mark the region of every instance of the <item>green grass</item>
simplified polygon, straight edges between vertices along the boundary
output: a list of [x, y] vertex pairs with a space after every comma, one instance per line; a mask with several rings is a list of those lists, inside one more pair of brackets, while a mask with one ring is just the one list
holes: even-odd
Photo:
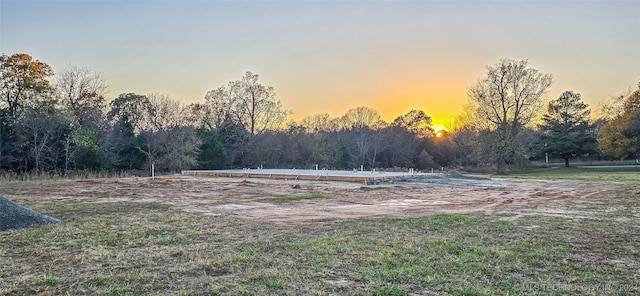
[[500, 177], [506, 177], [530, 179], [572, 180], [593, 181], [639, 182], [640, 182], [640, 166], [630, 166], [626, 167], [610, 167], [576, 168], [572, 167], [568, 168], [556, 168], [534, 169], [523, 171], [519, 171], [511, 172], [505, 175], [501, 175]]
[[266, 288], [271, 289], [283, 289], [286, 287], [286, 283], [283, 279], [276, 277], [265, 277], [267, 278], [262, 278], [259, 280]]
[[36, 210], [63, 218], [66, 223], [0, 233], [0, 294], [143, 295], [495, 295], [633, 295], [640, 293], [640, 238], [637, 234], [640, 214], [640, 198], [635, 180], [626, 183], [595, 205], [574, 206], [580, 210], [598, 213], [597, 219], [574, 219], [533, 215], [512, 219], [510, 214], [439, 214], [431, 216], [406, 218], [368, 218], [299, 223], [280, 223], [241, 219], [230, 215], [208, 216], [176, 210], [164, 205], [138, 202], [96, 202], [90, 199], [81, 200], [29, 201], [26, 205]]
[[381, 287], [372, 291], [371, 295], [376, 296], [400, 296], [409, 295], [406, 289], [402, 287], [394, 285], [388, 285]]
[[35, 278], [33, 281], [33, 285], [36, 286], [51, 286], [56, 285], [59, 283], [59, 279], [55, 277], [45, 277], [41, 278]]
[[93, 287], [102, 286], [106, 286], [110, 284], [114, 281], [114, 276], [110, 274], [105, 274], [107, 275], [102, 275], [92, 276], [85, 278], [84, 283], [90, 286], [95, 286]]
[[273, 197], [259, 199], [259, 201], [274, 202], [283, 202], [296, 201], [303, 200], [320, 199], [325, 197], [321, 194], [317, 193], [311, 193], [311, 194], [295, 196], [291, 196]]

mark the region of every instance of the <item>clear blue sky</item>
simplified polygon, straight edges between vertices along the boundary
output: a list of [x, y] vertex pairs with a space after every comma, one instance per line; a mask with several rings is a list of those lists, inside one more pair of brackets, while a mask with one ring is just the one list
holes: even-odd
[[548, 95], [555, 99], [565, 90], [578, 91], [593, 108], [603, 99], [623, 92], [640, 81], [640, 1], [610, 2], [519, 2], [348, 1], [273, 2], [160, 1], [0, 1], [0, 51], [7, 54], [28, 53], [59, 71], [71, 64], [105, 74], [110, 88], [110, 98], [125, 92], [147, 93], [160, 92], [187, 103], [202, 102], [206, 92], [238, 79], [248, 70], [259, 74], [262, 82], [275, 88], [284, 106], [295, 111], [294, 118], [326, 112], [336, 117], [351, 108], [364, 105], [376, 108], [388, 121], [413, 109], [422, 109], [440, 124], [446, 123], [459, 113], [467, 98], [466, 89], [485, 74], [485, 66], [498, 62], [500, 58], [528, 59], [531, 66], [554, 75], [555, 83]]

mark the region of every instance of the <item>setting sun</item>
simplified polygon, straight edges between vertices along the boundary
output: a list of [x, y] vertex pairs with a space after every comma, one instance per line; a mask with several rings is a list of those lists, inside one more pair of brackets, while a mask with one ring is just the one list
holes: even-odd
[[446, 131], [446, 129], [444, 126], [440, 125], [433, 125], [432, 127], [435, 133], [436, 138], [440, 138], [443, 137]]

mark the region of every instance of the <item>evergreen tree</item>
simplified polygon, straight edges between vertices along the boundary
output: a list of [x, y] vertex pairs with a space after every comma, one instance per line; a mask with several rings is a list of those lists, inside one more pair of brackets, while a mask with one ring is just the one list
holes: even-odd
[[582, 155], [596, 151], [597, 143], [593, 129], [593, 126], [589, 123], [590, 111], [587, 104], [582, 101], [580, 94], [572, 91], [565, 91], [558, 99], [550, 102], [548, 106], [548, 110], [543, 119], [544, 123], [540, 127], [542, 131], [540, 139], [544, 146], [544, 152], [558, 155], [565, 160], [565, 166], [569, 167], [569, 159], [577, 156]]
[[204, 127], [200, 127], [197, 132], [201, 142], [200, 151], [198, 158], [198, 168], [211, 170], [214, 169], [223, 169], [228, 167], [224, 149], [224, 147], [218, 136], [215, 132]]

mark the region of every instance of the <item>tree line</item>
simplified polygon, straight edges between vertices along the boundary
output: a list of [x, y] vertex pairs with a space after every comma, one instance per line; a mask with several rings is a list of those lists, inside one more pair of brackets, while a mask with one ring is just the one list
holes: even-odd
[[145, 174], [152, 164], [158, 171], [175, 172], [186, 169], [265, 168], [320, 168], [333, 169], [414, 168], [424, 170], [443, 167], [491, 167], [500, 172], [513, 165], [524, 164], [545, 154], [564, 159], [567, 166], [570, 158], [581, 157], [624, 159], [637, 156], [640, 140], [640, 89], [610, 100], [606, 106], [606, 116], [593, 120], [579, 93], [567, 91], [547, 104], [546, 112], [541, 112], [544, 94], [552, 83], [552, 76], [528, 67], [527, 61], [503, 60], [487, 68], [487, 75], [468, 89], [469, 105], [450, 131], [438, 137], [432, 127], [432, 119], [422, 110], [413, 110], [386, 123], [375, 109], [367, 107], [353, 108], [335, 119], [327, 114], [312, 115], [298, 122], [286, 119], [292, 112], [282, 106], [273, 87], [262, 85], [257, 74], [248, 72], [241, 78], [206, 93], [202, 102], [185, 105], [162, 94], [123, 93], [111, 100], [106, 99], [108, 88], [105, 77], [90, 70], [70, 65], [56, 74], [50, 66], [26, 54], [4, 55], [0, 57], [1, 74], [0, 95], [0, 170], [7, 172], [68, 172], [86, 171], [127, 172]]

